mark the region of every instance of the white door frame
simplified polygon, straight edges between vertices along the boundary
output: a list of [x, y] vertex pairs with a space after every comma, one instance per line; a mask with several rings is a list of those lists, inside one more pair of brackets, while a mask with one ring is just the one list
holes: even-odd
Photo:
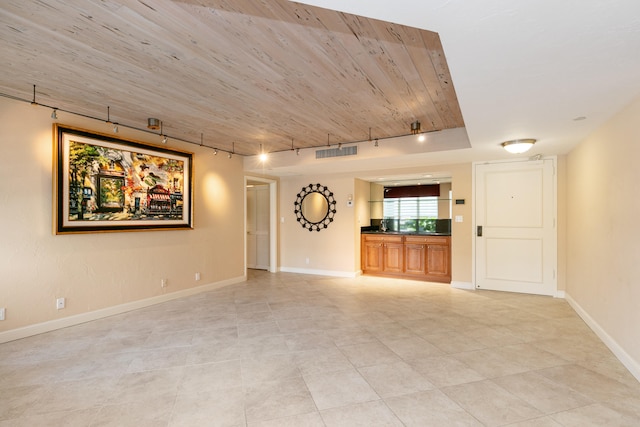
[[247, 187], [248, 181], [255, 181], [269, 184], [269, 198], [270, 202], [269, 223], [269, 270], [267, 271], [274, 273], [278, 271], [277, 266], [277, 181], [275, 180], [250, 176], [244, 176], [244, 236], [244, 274], [247, 275], [247, 228], [246, 224], [247, 214]]
[[[514, 163], [531, 161], [534, 159], [526, 158], [512, 159], [493, 161], [472, 162], [472, 201], [473, 205], [472, 214], [472, 248], [472, 288], [476, 289], [477, 284], [476, 247], [476, 232], [477, 228], [476, 209], [475, 207], [477, 202], [476, 197], [476, 166], [486, 164]], [[554, 222], [557, 234], [557, 210], [558, 206], [557, 173], [557, 156], [544, 156], [538, 160], [553, 160], [554, 167], [553, 180], [554, 218]], [[557, 246], [558, 242], [556, 240], [556, 261], [554, 277], [556, 281], [556, 289], [554, 297], [559, 298], [564, 298], [564, 292], [557, 289], [558, 284], [557, 271]]]

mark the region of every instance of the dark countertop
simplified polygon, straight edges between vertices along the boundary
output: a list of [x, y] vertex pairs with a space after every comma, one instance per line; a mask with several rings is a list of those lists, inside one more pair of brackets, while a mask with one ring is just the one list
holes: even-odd
[[379, 231], [361, 231], [361, 234], [365, 234], [398, 235], [407, 235], [430, 236], [451, 236], [451, 234], [449, 233], [423, 232], [408, 232], [386, 231], [387, 232]]

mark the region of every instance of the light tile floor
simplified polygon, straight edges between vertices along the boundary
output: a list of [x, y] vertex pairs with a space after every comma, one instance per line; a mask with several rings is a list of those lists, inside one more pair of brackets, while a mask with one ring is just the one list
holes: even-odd
[[317, 426], [631, 426], [640, 426], [640, 385], [563, 300], [546, 297], [484, 291], [463, 291], [440, 284], [367, 277], [344, 279], [252, 271], [247, 282], [112, 317], [0, 345], [0, 426], [244, 426], [248, 427]]

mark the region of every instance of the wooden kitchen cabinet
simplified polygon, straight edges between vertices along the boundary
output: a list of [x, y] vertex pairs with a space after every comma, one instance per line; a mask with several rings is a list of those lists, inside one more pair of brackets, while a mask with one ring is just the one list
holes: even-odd
[[365, 240], [364, 236], [361, 241], [361, 269], [371, 274], [382, 273], [401, 273], [404, 267], [403, 246], [402, 236], [384, 235], [370, 235]]
[[377, 233], [375, 234], [361, 234], [361, 267], [364, 274], [380, 275], [421, 280], [450, 283], [451, 277], [450, 236], [418, 235], [392, 235]]

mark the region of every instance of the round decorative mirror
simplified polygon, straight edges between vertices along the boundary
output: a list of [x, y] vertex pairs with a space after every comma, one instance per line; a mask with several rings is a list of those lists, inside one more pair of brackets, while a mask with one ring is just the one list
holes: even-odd
[[324, 228], [327, 228], [329, 224], [333, 221], [336, 210], [336, 202], [332, 193], [327, 187], [320, 184], [309, 184], [298, 193], [295, 203], [294, 201], [296, 218], [302, 227], [310, 231], [319, 231]]

